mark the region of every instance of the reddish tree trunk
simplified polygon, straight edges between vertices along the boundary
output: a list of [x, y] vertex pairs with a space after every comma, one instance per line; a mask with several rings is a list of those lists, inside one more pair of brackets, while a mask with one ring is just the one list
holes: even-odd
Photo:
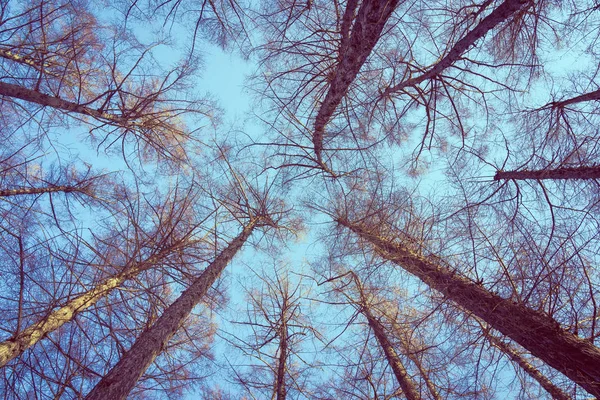
[[350, 36], [347, 37], [348, 27], [353, 15], [356, 5], [356, 1], [349, 1], [342, 23], [342, 38], [340, 48], [339, 60], [325, 98], [319, 108], [315, 121], [313, 137], [314, 150], [318, 162], [322, 164], [323, 139], [325, 127], [343, 98], [346, 94], [350, 85], [353, 81], [379, 39], [384, 26], [400, 0], [390, 0], [386, 1], [376, 0], [364, 0], [359, 8]]
[[492, 327], [518, 343], [537, 357], [564, 374], [591, 394], [600, 397], [600, 349], [589, 342], [561, 328], [559, 324], [549, 316], [503, 298], [490, 292], [483, 287], [460, 275], [439, 263], [433, 258], [427, 258], [417, 255], [407, 248], [378, 236], [377, 230], [371, 230], [362, 224], [353, 223], [342, 217], [337, 217], [336, 222], [346, 227], [370, 244], [378, 255], [396, 264], [465, 309], [485, 321]]
[[134, 122], [130, 119], [121, 116], [100, 111], [87, 106], [76, 103], [52, 96], [33, 90], [17, 85], [4, 82], [0, 82], [0, 95], [16, 98], [41, 105], [50, 107], [67, 112], [72, 112], [92, 117], [105, 123], [112, 125], [123, 127], [127, 127], [134, 126]]
[[478, 24], [474, 29], [470, 31], [454, 45], [452, 49], [438, 62], [426, 72], [416, 77], [412, 78], [386, 89], [383, 94], [384, 97], [407, 87], [415, 86], [426, 80], [434, 78], [439, 75], [447, 68], [451, 66], [460, 59], [461, 55], [471, 47], [475, 45], [476, 41], [485, 36], [488, 32], [507, 19], [522, 8], [529, 0], [506, 0], [495, 9]]
[[367, 319], [369, 325], [373, 331], [375, 336], [385, 355], [387, 360], [393, 371], [402, 390], [405, 397], [409, 400], [420, 400], [421, 397], [415, 383], [408, 373], [391, 343], [386, 335], [384, 326], [373, 316], [369, 309], [365, 306], [362, 311]]
[[600, 88], [598, 90], [580, 95], [572, 98], [561, 101], [549, 103], [552, 107], [559, 108], [565, 107], [573, 104], [591, 101], [600, 100]]
[[142, 375], [164, 348], [196, 305], [199, 303], [227, 265], [252, 233], [255, 223], [251, 223], [229, 244], [178, 299], [168, 307], [158, 320], [147, 330], [143, 332], [130, 349], [123, 356], [115, 366], [103, 377], [86, 397], [87, 400], [125, 399]]
[[600, 178], [600, 166], [596, 166], [592, 167], [561, 168], [553, 169], [534, 170], [512, 171], [497, 171], [494, 177], [494, 180], [507, 180], [511, 179], [516, 180], [525, 180], [529, 179], [542, 180], [577, 179], [581, 180], [586, 179], [596, 179]]

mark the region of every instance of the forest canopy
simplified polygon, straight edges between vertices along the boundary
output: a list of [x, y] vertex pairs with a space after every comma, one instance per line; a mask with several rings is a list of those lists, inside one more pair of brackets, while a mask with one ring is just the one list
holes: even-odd
[[[160, 398], [247, 399], [579, 399], [600, 398], [600, 103], [600, 5], [594, 1], [516, 0], [345, 0], [267, 1], [207, 0], [0, 0], [0, 394], [6, 399], [135, 399]], [[234, 98], [224, 98], [218, 83], [209, 90], [203, 73], [228, 58], [238, 64], [234, 73], [249, 71]]]

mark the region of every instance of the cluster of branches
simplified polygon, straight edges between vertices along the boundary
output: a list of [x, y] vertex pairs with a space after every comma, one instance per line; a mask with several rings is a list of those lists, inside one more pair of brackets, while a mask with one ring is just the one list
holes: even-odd
[[[597, 5], [531, 0], [440, 1], [356, 0], [266, 1], [247, 5], [234, 1], [122, 1], [109, 4], [119, 17], [112, 19], [85, 0], [37, 0], [32, 2], [6, 1], [0, 3], [0, 134], [4, 143], [0, 155], [0, 312], [0, 391], [8, 398], [59, 398], [120, 399], [157, 390], [175, 396], [199, 383], [205, 398], [398, 398], [492, 398], [509, 389], [525, 397], [579, 398], [589, 394], [600, 397], [600, 355], [598, 326], [599, 198], [597, 43], [600, 25]], [[266, 134], [215, 140], [212, 130], [220, 131], [219, 109], [213, 100], [197, 95], [198, 42], [207, 40], [236, 50], [258, 62], [250, 84]], [[243, 312], [230, 312], [219, 278], [247, 242], [256, 245], [243, 273]], [[317, 255], [307, 263], [284, 257], [307, 220], [322, 221]], [[569, 51], [581, 58], [582, 67], [567, 75], [551, 64], [564, 40], [577, 39]], [[138, 25], [158, 26], [160, 39], [143, 40]], [[189, 41], [180, 47], [166, 37], [173, 32], [189, 34]], [[217, 357], [212, 349], [225, 346], [227, 357]], [[261, 257], [268, 257], [267, 267], [255, 268]]]

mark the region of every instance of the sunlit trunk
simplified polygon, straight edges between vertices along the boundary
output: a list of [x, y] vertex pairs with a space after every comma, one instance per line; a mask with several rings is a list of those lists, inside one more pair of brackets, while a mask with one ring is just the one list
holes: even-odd
[[368, 323], [385, 355], [387, 361], [393, 371], [405, 397], [409, 400], [417, 400], [421, 399], [417, 386], [406, 370], [403, 364], [391, 343], [386, 335], [384, 326], [374, 317], [368, 307], [363, 307], [362, 313], [364, 314], [367, 319]]
[[58, 309], [49, 313], [42, 319], [36, 323], [20, 331], [10, 338], [0, 343], [0, 367], [5, 365], [52, 332], [74, 319], [80, 313], [95, 304], [97, 301], [106, 296], [114, 289], [120, 286], [123, 282], [152, 267], [168, 252], [164, 251], [149, 258], [143, 262], [137, 263], [131, 266], [121, 273], [106, 279], [88, 291], [74, 298]]

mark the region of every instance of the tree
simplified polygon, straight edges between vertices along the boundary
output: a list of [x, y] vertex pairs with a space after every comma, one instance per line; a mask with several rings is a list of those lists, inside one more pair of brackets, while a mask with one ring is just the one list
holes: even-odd
[[422, 257], [401, 243], [395, 243], [379, 233], [376, 226], [368, 225], [368, 221], [356, 222], [348, 218], [343, 210], [334, 219], [339, 224], [347, 228], [363, 240], [370, 244], [378, 255], [394, 263], [416, 276], [425, 283], [459, 305], [466, 310], [473, 313], [550, 365], [563, 373], [590, 393], [596, 395], [600, 394], [597, 384], [600, 378], [596, 375], [600, 362], [600, 350], [588, 342], [561, 328], [557, 322], [543, 314], [494, 294], [435, 260], [435, 257]]
[[[0, 314], [0, 392], [7, 398], [89, 398], [153, 396], [183, 397], [186, 390], [199, 390], [205, 398], [407, 398], [585, 397], [587, 393], [600, 397], [599, 302], [600, 225], [598, 83], [600, 15], [595, 1], [567, 2], [533, 0], [423, 1], [329, 0], [240, 2], [235, 0], [104, 1], [101, 5], [87, 0], [0, 1]], [[247, 119], [228, 120], [231, 104], [217, 104], [221, 90], [205, 95], [199, 81], [203, 66], [228, 50], [255, 71], [247, 82], [254, 96]]]

